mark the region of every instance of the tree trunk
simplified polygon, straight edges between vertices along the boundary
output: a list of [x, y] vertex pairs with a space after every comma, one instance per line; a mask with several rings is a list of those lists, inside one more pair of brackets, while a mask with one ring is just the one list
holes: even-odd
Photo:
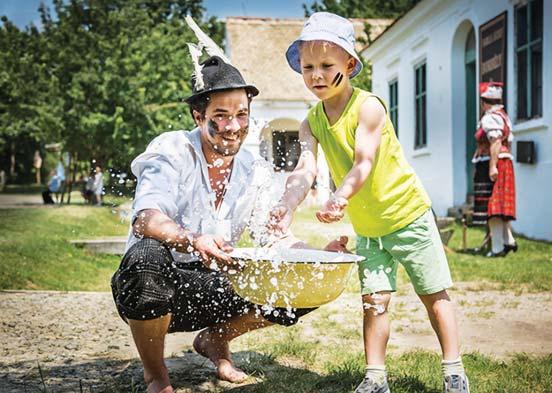
[[68, 198], [67, 203], [70, 204], [71, 200], [71, 195], [73, 184], [76, 180], [77, 164], [77, 153], [75, 153], [71, 156], [72, 164], [73, 162], [72, 168], [70, 164], [69, 166], [70, 172], [70, 179], [68, 187]]
[[[65, 184], [63, 185], [60, 203], [60, 205], [64, 203], [64, 200], [67, 188], [67, 184], [70, 184], [70, 174], [67, 167], [65, 167], [65, 163], [63, 157], [63, 153], [62, 156], [62, 161], [61, 161], [63, 165], [65, 170], [64, 171], [66, 175], [65, 178]], [[71, 161], [71, 156], [69, 156], [69, 167], [70, 169]]]
[[12, 141], [10, 147], [10, 177], [12, 181], [14, 180], [15, 176], [15, 167], [16, 163], [15, 148], [15, 142]]

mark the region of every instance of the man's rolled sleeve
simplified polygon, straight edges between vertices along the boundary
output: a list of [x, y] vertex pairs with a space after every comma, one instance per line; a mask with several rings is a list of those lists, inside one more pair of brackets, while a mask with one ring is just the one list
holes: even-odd
[[176, 202], [178, 191], [179, 177], [179, 173], [169, 161], [162, 155], [145, 153], [137, 158], [132, 164], [132, 170], [137, 179], [137, 184], [133, 208], [133, 221], [136, 217], [136, 214], [142, 210], [147, 209], [155, 209], [160, 211], [169, 217], [175, 219], [178, 209]]

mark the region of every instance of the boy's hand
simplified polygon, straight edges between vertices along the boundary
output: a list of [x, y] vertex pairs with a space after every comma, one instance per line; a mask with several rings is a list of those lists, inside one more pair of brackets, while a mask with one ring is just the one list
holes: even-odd
[[352, 253], [346, 248], [348, 241], [348, 237], [346, 236], [341, 236], [337, 239], [333, 240], [325, 246], [324, 250], [333, 252]]
[[319, 211], [317, 211], [316, 215], [319, 221], [326, 223], [336, 222], [342, 219], [344, 214], [344, 209], [348, 204], [348, 200], [344, 198], [340, 197], [333, 197], [329, 199]]
[[283, 204], [278, 204], [271, 210], [269, 222], [267, 226], [270, 233], [280, 236], [285, 234], [291, 224], [293, 216], [293, 212], [287, 205]]

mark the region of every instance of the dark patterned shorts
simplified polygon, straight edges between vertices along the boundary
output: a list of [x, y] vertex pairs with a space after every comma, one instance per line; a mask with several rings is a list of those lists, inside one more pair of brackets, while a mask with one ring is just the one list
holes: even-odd
[[259, 306], [251, 303], [238, 296], [233, 290], [230, 283], [224, 274], [208, 269], [201, 262], [176, 264], [168, 248], [158, 241], [150, 238], [144, 238], [130, 248], [124, 256], [119, 268], [112, 277], [111, 285], [114, 298], [118, 311], [123, 319], [150, 320], [171, 313], [172, 317], [169, 332], [194, 331], [222, 323], [234, 317], [253, 311], [272, 323], [288, 326], [295, 324], [299, 318], [315, 309], [293, 309], [289, 310], [278, 308], [270, 310], [264, 310]]

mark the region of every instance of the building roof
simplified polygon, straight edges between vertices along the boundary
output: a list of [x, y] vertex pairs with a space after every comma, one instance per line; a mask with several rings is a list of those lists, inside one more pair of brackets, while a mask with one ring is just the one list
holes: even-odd
[[[282, 19], [243, 17], [227, 17], [226, 22], [226, 50], [232, 62], [242, 73], [246, 81], [256, 86], [261, 91], [258, 99], [269, 100], [291, 100], [312, 101], [316, 98], [304, 86], [301, 76], [290, 68], [285, 58], [285, 53], [288, 47], [299, 35], [306, 19]], [[372, 41], [393, 21], [389, 19], [350, 19], [353, 23], [357, 37], [356, 49], [360, 52], [364, 45], [358, 42], [358, 38], [366, 38], [364, 31], [364, 23], [369, 23], [372, 27], [370, 32]]]

